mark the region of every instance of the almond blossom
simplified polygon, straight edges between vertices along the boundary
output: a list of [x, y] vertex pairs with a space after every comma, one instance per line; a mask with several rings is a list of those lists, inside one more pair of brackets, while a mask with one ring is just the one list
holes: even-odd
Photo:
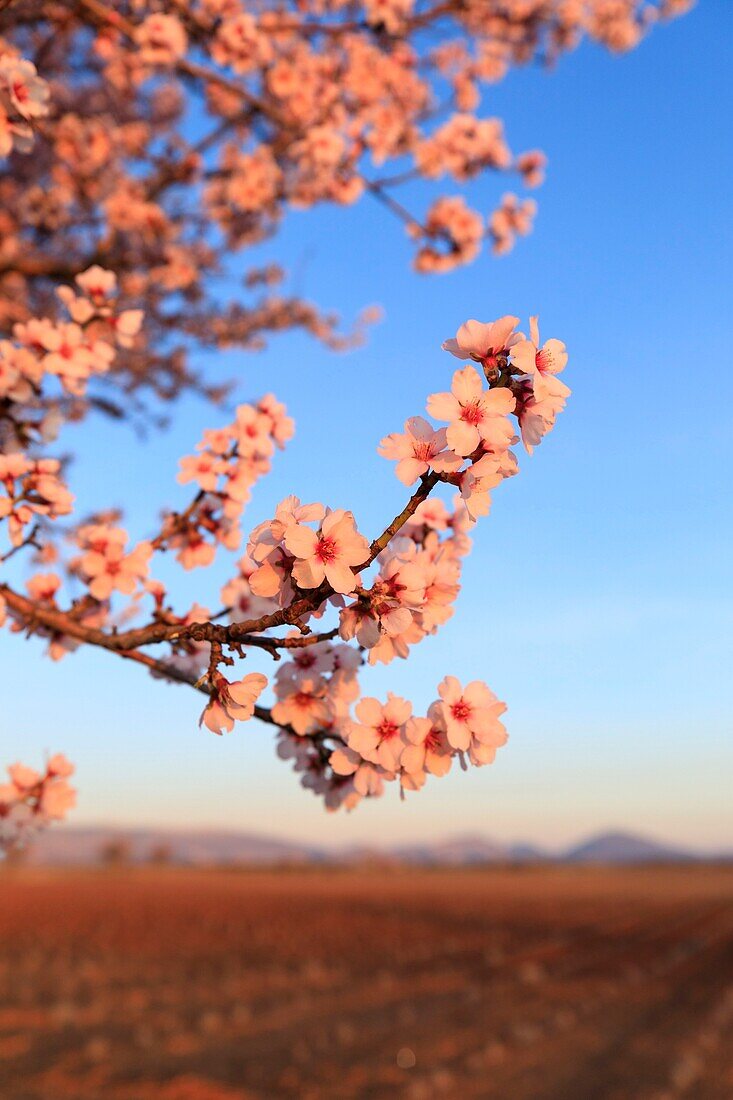
[[493, 446], [506, 446], [511, 434], [505, 417], [514, 410], [516, 402], [511, 392], [507, 388], [485, 389], [480, 376], [474, 367], [468, 366], [455, 372], [450, 393], [433, 394], [428, 398], [427, 407], [429, 413], [437, 419], [449, 422], [446, 434], [447, 444], [458, 456], [469, 456], [482, 444]]
[[[287, 409], [271, 392], [237, 405], [228, 384], [249, 377], [244, 356], [295, 330], [337, 352], [360, 342], [374, 314], [345, 323], [301, 296], [278, 263], [262, 262], [256, 249], [276, 239], [290, 212], [376, 200], [410, 240], [417, 271], [441, 274], [476, 259], [487, 244], [501, 254], [532, 228], [535, 201], [505, 190], [508, 174], [520, 189], [540, 184], [547, 159], [538, 149], [515, 155], [503, 120], [485, 115], [486, 87], [520, 64], [556, 61], [585, 36], [614, 51], [633, 47], [659, 15], [680, 12], [685, 0], [586, 0], [582, 3], [509, 2], [482, 7], [453, 0], [430, 7], [405, 0], [246, 5], [239, 0], [204, 0], [193, 8], [144, 0], [120, 6], [94, 3], [3, 5], [0, 41], [0, 284], [0, 621], [15, 638], [43, 639], [53, 660], [89, 644], [126, 659], [128, 670], [209, 692], [201, 724], [218, 733], [252, 717], [275, 728], [279, 751], [329, 810], [348, 809], [387, 790], [416, 790], [460, 761], [487, 764], [505, 739], [501, 704], [485, 685], [446, 678], [423, 718], [400, 695], [361, 698], [360, 670], [406, 659], [455, 614], [464, 559], [500, 485], [518, 471], [512, 448], [520, 435], [528, 452], [554, 427], [570, 393], [558, 377], [568, 357], [560, 340], [540, 344], [535, 318], [524, 340], [516, 316], [464, 323], [444, 347], [463, 362], [448, 391], [431, 395], [427, 407], [436, 424], [401, 410], [404, 431], [383, 436], [379, 448], [410, 492], [390, 502], [369, 540], [357, 530], [353, 513], [288, 496], [276, 507], [255, 501], [265, 519], [244, 539], [242, 517], [295, 428]], [[116, 503], [83, 503], [71, 521], [77, 467], [65, 461], [79, 421], [99, 415], [154, 430], [178, 396], [236, 410], [200, 432], [180, 461], [175, 506], [126, 519]], [[45, 772], [16, 768], [0, 799], [0, 818], [14, 827], [59, 816], [72, 804], [65, 763], [53, 757]], [[205, 567], [233, 554], [211, 593], [179, 601], [180, 571]], [[480, 210], [469, 195], [446, 193], [439, 182], [447, 176], [458, 186], [479, 179]], [[275, 660], [272, 707], [259, 702], [269, 678], [258, 669]], [[304, 356], [297, 391], [319, 387]], [[210, 374], [207, 363], [220, 350], [225, 370]], [[323, 420], [324, 455], [334, 458]], [[166, 584], [153, 578], [163, 561]], [[382, 396], [398, 402], [399, 386]]]
[[384, 791], [384, 781], [394, 779], [394, 774], [381, 766], [364, 759], [357, 751], [347, 745], [338, 748], [330, 755], [329, 762], [334, 773], [338, 776], [353, 776], [354, 790], [363, 797], [380, 797]]
[[486, 367], [495, 367], [500, 356], [506, 355], [510, 348], [522, 339], [522, 335], [515, 331], [519, 321], [518, 317], [507, 315], [495, 321], [485, 323], [474, 320], [468, 320], [457, 330], [456, 337], [445, 341], [442, 346], [444, 350], [448, 351], [459, 359], [472, 359]]
[[433, 704], [426, 718], [411, 717], [405, 725], [405, 738], [407, 743], [402, 753], [401, 762], [403, 773], [413, 777], [428, 773], [439, 777], [447, 774], [452, 765], [453, 748], [448, 740], [439, 704]]
[[297, 522], [288, 527], [283, 538], [286, 549], [296, 558], [291, 572], [299, 588], [308, 589], [316, 588], [325, 580], [335, 592], [346, 594], [353, 591], [358, 579], [353, 569], [364, 562], [369, 552], [369, 541], [358, 533], [352, 512], [338, 509], [325, 516], [318, 533]]
[[365, 697], [357, 704], [355, 711], [358, 721], [350, 724], [346, 733], [348, 747], [359, 753], [362, 758], [380, 766], [389, 772], [394, 772], [398, 769], [405, 745], [405, 726], [412, 713], [412, 704], [388, 691], [386, 704], [380, 704], [376, 698]]
[[378, 449], [379, 454], [389, 459], [397, 459], [396, 475], [403, 484], [410, 485], [420, 477], [427, 473], [433, 462], [433, 458], [446, 448], [446, 436], [445, 429], [434, 429], [424, 418], [417, 416], [408, 419], [405, 423], [405, 434], [393, 433], [382, 440]]
[[322, 727], [329, 725], [332, 718], [332, 710], [329, 702], [327, 684], [321, 676], [311, 674], [298, 679], [277, 681], [275, 689], [279, 701], [272, 707], [272, 715], [276, 722], [293, 730], [296, 734], [307, 735]]
[[252, 718], [258, 698], [267, 685], [267, 678], [260, 673], [249, 673], [237, 682], [230, 682], [218, 673], [212, 681], [212, 697], [202, 713], [199, 723], [220, 736], [224, 730], [231, 732], [236, 721], [246, 721]]
[[557, 339], [549, 339], [540, 348], [538, 317], [530, 317], [530, 339], [520, 341], [513, 346], [511, 356], [513, 365], [531, 379], [533, 395], [540, 402], [546, 397], [566, 399], [570, 394], [570, 389], [554, 376], [563, 371], [567, 363], [568, 357], [565, 344]]
[[76, 792], [67, 781], [75, 769], [63, 754], [54, 754], [48, 761], [44, 770], [40, 771], [19, 763], [7, 767], [9, 782], [0, 784], [0, 850], [8, 850], [24, 843], [36, 832], [54, 821], [63, 819], [76, 803]]
[[445, 726], [446, 738], [451, 747], [460, 751], [467, 751], [473, 764], [492, 763], [497, 748], [506, 743], [507, 737], [504, 727], [498, 718], [507, 709], [482, 681], [471, 681], [464, 690], [456, 677], [447, 675], [438, 687], [440, 698], [439, 713]]

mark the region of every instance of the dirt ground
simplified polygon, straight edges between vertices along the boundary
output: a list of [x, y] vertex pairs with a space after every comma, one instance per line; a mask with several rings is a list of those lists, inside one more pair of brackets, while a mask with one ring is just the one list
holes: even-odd
[[272, 1098], [498, 1098], [512, 1100], [729, 1100], [733, 1097], [733, 868], [682, 867], [645, 869], [539, 868], [454, 871], [384, 870], [226, 871], [146, 869], [57, 872], [19, 868], [0, 873], [0, 1097], [4, 1100], [265, 1100]]

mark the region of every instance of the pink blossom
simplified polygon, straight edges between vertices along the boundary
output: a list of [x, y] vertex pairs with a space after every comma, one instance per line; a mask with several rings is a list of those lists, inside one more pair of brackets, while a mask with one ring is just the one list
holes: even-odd
[[442, 348], [460, 359], [472, 359], [481, 364], [490, 367], [496, 367], [498, 356], [507, 354], [508, 350], [523, 337], [515, 331], [520, 318], [508, 315], [494, 321], [485, 323], [470, 319], [459, 327], [455, 338], [444, 341]]
[[387, 702], [381, 705], [376, 698], [366, 697], [360, 700], [354, 711], [359, 721], [350, 724], [346, 735], [349, 747], [358, 753], [365, 759], [381, 766], [389, 772], [394, 772], [398, 769], [405, 744], [405, 724], [410, 717], [412, 709], [410, 702], [389, 692], [387, 698]]
[[365, 759], [355, 750], [346, 745], [338, 748], [332, 752], [329, 762], [334, 772], [340, 776], [353, 776], [354, 790], [363, 797], [380, 797], [383, 793], [385, 779], [394, 779], [394, 774], [388, 770]]
[[292, 572], [297, 585], [304, 589], [317, 588], [325, 579], [335, 592], [347, 594], [354, 590], [357, 579], [352, 567], [363, 564], [369, 552], [369, 542], [358, 533], [352, 512], [338, 509], [326, 515], [318, 532], [299, 524], [291, 525], [284, 534], [285, 547], [296, 559]]
[[56, 781], [45, 784], [39, 800], [39, 809], [41, 814], [49, 819], [62, 819], [76, 804], [76, 790], [61, 778]]
[[254, 713], [256, 701], [267, 685], [267, 678], [259, 673], [249, 673], [239, 681], [230, 682], [218, 673], [212, 683], [212, 697], [202, 713], [200, 722], [213, 732], [220, 735], [225, 730], [231, 733], [235, 721], [245, 721], [251, 719]]
[[490, 507], [490, 490], [500, 483], [503, 479], [517, 473], [517, 464], [514, 454], [510, 451], [488, 452], [470, 466], [461, 477], [460, 482], [461, 496], [472, 519], [488, 514]]
[[468, 366], [454, 373], [451, 392], [434, 394], [428, 398], [427, 408], [429, 413], [438, 419], [450, 422], [446, 434], [448, 446], [459, 456], [466, 456], [474, 452], [482, 442], [490, 447], [506, 445], [507, 431], [506, 415], [515, 409], [515, 400], [508, 388], [485, 389], [478, 373], [473, 367]]
[[405, 421], [405, 434], [393, 433], [382, 440], [378, 449], [379, 454], [389, 459], [397, 459], [396, 475], [403, 484], [410, 485], [429, 470], [436, 455], [443, 451], [446, 445], [446, 436], [445, 429], [434, 429], [424, 418], [417, 416]]
[[468, 751], [473, 763], [489, 763], [493, 760], [496, 749], [506, 743], [507, 735], [499, 717], [506, 709], [505, 704], [499, 701], [482, 681], [471, 681], [464, 690], [455, 676], [446, 676], [437, 689], [441, 698], [439, 706], [448, 741], [452, 748], [462, 751]]
[[49, 89], [47, 83], [38, 76], [35, 65], [27, 60], [6, 55], [0, 58], [0, 99], [4, 100], [20, 115], [27, 120], [48, 115]]
[[327, 695], [327, 685], [321, 676], [311, 676], [288, 682], [280, 680], [275, 689], [279, 699], [272, 709], [272, 715], [276, 722], [289, 727], [298, 735], [306, 735], [330, 724], [332, 717], [332, 712]]
[[513, 364], [529, 377], [532, 383], [534, 397], [539, 401], [547, 397], [566, 399], [570, 394], [570, 389], [555, 377], [559, 373], [565, 368], [568, 358], [565, 344], [557, 339], [550, 339], [539, 348], [538, 318], [533, 316], [530, 320], [530, 340], [522, 340], [513, 347], [511, 355]]
[[74, 773], [75, 768], [70, 762], [65, 755], [58, 753], [49, 758], [47, 765], [47, 771], [50, 775], [54, 775], [63, 778], [67, 778]]
[[405, 725], [405, 739], [407, 743], [403, 751], [401, 761], [403, 772], [414, 776], [425, 772], [437, 776], [443, 776], [449, 772], [452, 762], [453, 750], [448, 740], [439, 704], [432, 704], [427, 718], [411, 717]]
[[214, 455], [205, 452], [196, 455], [185, 456], [179, 460], [181, 468], [176, 480], [182, 484], [192, 481], [197, 483], [200, 489], [210, 492], [215, 491], [220, 477], [227, 469], [225, 462]]
[[41, 779], [41, 775], [38, 771], [20, 763], [16, 763], [7, 769], [12, 783], [21, 791], [31, 789], [40, 783]]
[[146, 64], [167, 66], [183, 56], [187, 48], [187, 35], [179, 19], [175, 16], [156, 12], [146, 17], [137, 29], [137, 39], [140, 50], [140, 57]]
[[102, 550], [92, 548], [85, 553], [79, 564], [80, 571], [85, 578], [89, 587], [90, 594], [99, 600], [107, 600], [115, 590], [128, 595], [147, 579], [152, 548], [150, 542], [141, 542], [126, 554], [117, 536], [109, 541]]

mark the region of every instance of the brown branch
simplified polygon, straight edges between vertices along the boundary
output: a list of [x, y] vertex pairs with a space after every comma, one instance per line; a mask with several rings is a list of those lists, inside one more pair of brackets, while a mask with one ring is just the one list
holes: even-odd
[[0, 564], [3, 564], [10, 560], [14, 555], [31, 545], [39, 549], [36, 537], [39, 531], [39, 526], [37, 523], [25, 538], [17, 545], [11, 548], [10, 550], [0, 557]]
[[[193, 674], [177, 668], [164, 661], [138, 651], [121, 651], [119, 656], [144, 666], [151, 672], [171, 681], [189, 686], [209, 697], [210, 693], [208, 686]], [[254, 717], [263, 722], [274, 726], [293, 736], [304, 737], [317, 742], [327, 735], [325, 730], [321, 736], [317, 734], [305, 735], [299, 735], [288, 725], [283, 725], [275, 721], [269, 708], [255, 705], [254, 710]], [[338, 735], [333, 735], [333, 740], [342, 741]]]
[[[130, 652], [146, 645], [190, 639], [194, 641], [258, 646], [262, 648], [294, 648], [313, 643], [308, 638], [313, 636], [301, 621], [334, 593], [332, 587], [325, 582], [316, 589], [297, 599], [288, 607], [255, 619], [224, 625], [211, 622], [184, 624], [153, 622], [142, 627], [120, 632], [114, 629], [110, 632], [75, 622], [67, 612], [35, 603], [1, 583], [0, 593], [5, 599], [9, 608], [31, 623], [38, 623], [56, 632], [86, 643], [117, 652]], [[441, 475], [433, 472], [422, 476], [419, 485], [403, 509], [371, 544], [369, 557], [355, 571], [360, 572], [371, 564], [441, 480]], [[254, 637], [269, 629], [294, 624], [308, 637], [300, 639], [270, 639]]]
[[[294, 123], [272, 105], [266, 102], [239, 83], [185, 58], [181, 58], [174, 63], [174, 68], [180, 73], [199, 80], [217, 85], [227, 91], [238, 96], [251, 107], [286, 130], [294, 130]], [[138, 27], [124, 17], [109, 8], [99, 0], [77, 0], [78, 7], [86, 10], [98, 20], [115, 28], [133, 42], [137, 41]]]

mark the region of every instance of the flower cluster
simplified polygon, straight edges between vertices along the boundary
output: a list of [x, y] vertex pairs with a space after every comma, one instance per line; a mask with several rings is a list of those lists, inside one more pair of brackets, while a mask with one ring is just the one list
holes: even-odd
[[35, 517], [47, 517], [53, 519], [71, 513], [74, 498], [60, 478], [60, 461], [53, 459], [31, 459], [20, 453], [4, 455], [0, 453], [0, 522], [7, 519], [9, 539], [15, 548], [22, 544], [26, 528]]
[[[300, 681], [308, 686], [302, 704], [293, 704], [290, 714], [300, 706], [311, 719], [299, 729], [290, 722], [290, 730], [281, 736], [278, 752], [284, 759], [293, 759], [296, 772], [301, 772], [303, 785], [324, 797], [328, 809], [353, 808], [362, 798], [381, 796], [385, 784], [397, 780], [403, 792], [421, 790], [429, 775], [440, 777], [447, 775], [456, 756], [463, 767], [472, 764], [478, 766], [492, 763], [497, 749], [506, 743], [507, 735], [500, 718], [506, 708], [481, 681], [472, 681], [464, 689], [456, 678], [448, 675], [438, 687], [439, 698], [431, 704], [425, 717], [414, 716], [410, 702], [389, 692], [385, 704], [372, 697], [360, 698], [355, 707], [355, 718], [351, 718], [347, 709], [329, 711], [328, 692], [321, 687], [321, 698], [316, 700], [311, 678]], [[325, 753], [320, 742], [304, 743], [306, 734], [320, 728], [337, 747]]]
[[115, 297], [117, 280], [114, 273], [94, 265], [75, 277], [76, 288], [65, 285], [58, 288], [57, 295], [72, 320], [33, 319], [13, 325], [14, 341], [0, 340], [0, 397], [6, 396], [18, 401], [27, 401], [32, 389], [40, 389], [45, 376], [56, 376], [66, 392], [75, 396], [83, 396], [91, 376], [108, 372], [115, 358], [116, 347], [131, 348], [143, 321], [143, 311], [138, 309], [118, 309]]
[[[442, 348], [466, 364], [454, 372], [450, 391], [429, 395], [426, 411], [443, 424], [436, 427], [419, 415], [406, 420], [405, 431], [384, 437], [378, 453], [396, 462], [396, 475], [405, 486], [418, 485], [403, 512], [371, 543], [358, 531], [352, 512], [288, 497], [251, 534], [234, 576], [221, 589], [223, 609], [215, 618], [197, 604], [182, 616], [168, 606], [166, 588], [148, 575], [153, 555], [172, 546], [184, 568], [210, 562], [217, 541], [232, 549], [239, 545], [239, 518], [255, 481], [269, 469], [271, 455], [293, 435], [293, 422], [273, 395], [239, 407], [233, 424], [205, 432], [196, 454], [183, 458], [178, 481], [195, 483], [197, 494], [185, 512], [166, 515], [160, 535], [128, 547], [128, 536], [113, 514], [97, 515], [70, 533], [79, 552], [64, 567], [87, 591], [66, 613], [58, 602], [62, 579], [57, 572], [37, 572], [29, 582], [27, 599], [5, 587], [0, 593], [0, 626], [9, 613], [13, 630], [28, 630], [49, 638], [49, 653], [59, 658], [85, 640], [136, 656], [155, 676], [187, 682], [209, 694], [200, 723], [217, 734], [255, 716], [280, 728], [279, 754], [293, 760], [305, 786], [323, 797], [328, 808], [351, 807], [364, 797], [382, 794], [385, 782], [399, 779], [401, 790], [420, 790], [428, 774], [445, 775], [457, 755], [463, 765], [490, 763], [506, 735], [498, 719], [505, 708], [482, 682], [463, 687], [454, 677], [446, 677], [425, 716], [414, 715], [410, 703], [392, 694], [384, 705], [362, 696], [358, 678], [361, 664], [388, 664], [437, 631], [453, 614], [460, 586], [462, 560], [471, 548], [471, 528], [490, 508], [490, 491], [519, 468], [512, 448], [521, 434], [529, 451], [550, 430], [570, 391], [558, 378], [568, 359], [563, 343], [552, 338], [541, 345], [537, 319], [530, 318], [529, 339], [518, 330], [518, 317], [506, 316], [491, 322], [467, 321]], [[9, 454], [1, 457], [18, 541], [23, 506], [56, 514], [69, 505], [54, 479], [58, 468]], [[242, 657], [244, 647], [266, 651], [281, 661], [273, 682], [274, 702], [269, 709], [258, 702], [269, 681], [260, 671], [230, 680], [219, 669], [236, 663], [224, 648]], [[109, 288], [99, 271], [70, 309], [102, 308]], [[143, 596], [152, 596], [155, 610], [149, 624], [124, 632], [119, 625], [138, 613]], [[166, 659], [152, 658], [139, 647], [162, 642], [171, 646]], [[452, 510], [430, 493], [442, 484], [454, 494]], [[335, 615], [336, 626], [315, 634], [309, 621]], [[129, 599], [110, 629], [113, 597]], [[52, 562], [56, 554], [40, 547], [38, 560]], [[281, 634], [272, 631], [289, 624], [297, 629]]]
[[285, 406], [269, 393], [256, 403], [238, 405], [234, 422], [225, 428], [205, 431], [196, 454], [182, 458], [178, 481], [183, 484], [192, 482], [198, 486], [199, 492], [192, 505], [181, 515], [173, 513], [167, 516], [156, 544], [177, 549], [177, 560], [187, 569], [209, 565], [214, 559], [217, 543], [229, 550], [237, 550], [241, 538], [240, 519], [255, 483], [270, 470], [272, 456], [276, 447], [283, 448], [294, 432], [294, 422], [287, 414]]
[[140, 542], [130, 551], [125, 550], [128, 538], [126, 531], [110, 524], [95, 523], [81, 526], [76, 533], [77, 542], [84, 553], [70, 564], [70, 571], [85, 582], [91, 596], [98, 601], [108, 600], [115, 591], [130, 596], [147, 580], [153, 548], [149, 541]]
[[29, 153], [33, 144], [32, 121], [48, 115], [49, 88], [46, 82], [38, 76], [35, 65], [31, 62], [3, 49], [0, 42], [0, 157], [7, 157], [14, 148], [21, 153]]
[[[251, 590], [257, 595], [277, 600], [282, 607], [291, 601], [295, 592], [317, 589], [325, 582], [333, 592], [348, 594], [354, 591], [358, 583], [358, 567], [365, 562], [370, 550], [368, 541], [358, 533], [352, 513], [342, 509], [330, 510], [319, 504], [303, 505], [297, 497], [291, 496], [282, 501], [278, 506], [273, 520], [263, 522], [251, 533], [246, 553], [257, 567], [250, 577]], [[318, 523], [317, 531], [307, 525], [312, 522]]]
[[63, 819], [75, 805], [76, 793], [67, 780], [73, 774], [74, 768], [62, 754], [56, 754], [49, 759], [42, 773], [18, 762], [7, 769], [9, 778], [7, 783], [0, 783], [0, 850], [8, 850], [23, 843], [37, 831], [53, 821]]
[[[157, 678], [186, 683], [209, 694], [201, 723], [217, 733], [253, 716], [278, 728], [279, 749], [329, 808], [350, 807], [392, 778], [412, 791], [459, 759], [484, 764], [503, 740], [500, 706], [485, 687], [446, 680], [423, 718], [394, 696], [383, 706], [360, 698], [358, 668], [402, 658], [452, 616], [473, 526], [490, 509], [492, 489], [518, 471], [514, 447], [520, 437], [529, 453], [554, 426], [570, 392], [559, 377], [568, 357], [559, 340], [541, 342], [535, 318], [525, 338], [513, 317], [464, 324], [444, 348], [462, 361], [447, 391], [427, 398], [428, 419], [413, 415], [379, 446], [412, 494], [400, 513], [371, 541], [358, 531], [352, 512], [288, 497], [251, 534], [214, 613], [200, 604], [175, 608], [166, 588], [151, 576], [155, 556], [171, 550], [184, 569], [212, 564], [218, 549], [240, 551], [242, 510], [294, 425], [273, 395], [239, 407], [229, 426], [205, 432], [197, 450], [182, 460], [179, 481], [194, 488], [190, 504], [129, 539], [119, 511], [84, 512], [69, 529], [63, 522], [73, 507], [60, 459], [46, 456], [45, 446], [92, 411], [149, 427], [161, 418], [160, 405], [188, 392], [221, 403], [229, 389], [209, 382], [192, 366], [215, 349], [258, 351], [273, 334], [298, 328], [336, 350], [360, 340], [367, 314], [344, 334], [336, 317], [287, 289], [286, 274], [270, 261], [242, 262], [240, 253], [274, 239], [289, 211], [374, 200], [408, 231], [418, 272], [441, 273], [476, 259], [487, 240], [501, 254], [532, 229], [535, 201], [508, 192], [489, 216], [470, 205], [472, 182], [511, 173], [519, 189], [541, 184], [547, 160], [537, 149], [514, 154], [500, 118], [481, 117], [482, 86], [533, 60], [552, 62], [587, 36], [615, 51], [633, 47], [657, 18], [682, 13], [690, 0], [500, 0], [452, 0], [425, 7], [408, 0], [354, 0], [350, 3], [203, 0], [194, 5], [148, 0], [122, 5], [86, 0], [76, 4], [3, 4], [0, 40], [0, 459], [0, 627], [44, 639], [54, 660], [87, 643], [121, 655]], [[16, 769], [0, 801], [0, 816], [41, 818], [68, 799], [61, 772], [42, 776]], [[222, 674], [245, 654], [280, 660], [270, 709], [259, 701], [267, 682], [262, 672]], [[395, 195], [416, 179], [431, 188], [445, 176], [458, 194], [429, 193], [422, 208], [408, 209]], [[35, 566], [30, 579], [13, 583], [25, 559]]]
[[211, 698], [201, 715], [200, 723], [216, 734], [221, 735], [224, 729], [231, 733], [235, 721], [246, 721], [254, 715], [256, 701], [268, 682], [264, 675], [257, 673], [248, 674], [241, 681], [230, 682], [216, 672], [211, 678]]

